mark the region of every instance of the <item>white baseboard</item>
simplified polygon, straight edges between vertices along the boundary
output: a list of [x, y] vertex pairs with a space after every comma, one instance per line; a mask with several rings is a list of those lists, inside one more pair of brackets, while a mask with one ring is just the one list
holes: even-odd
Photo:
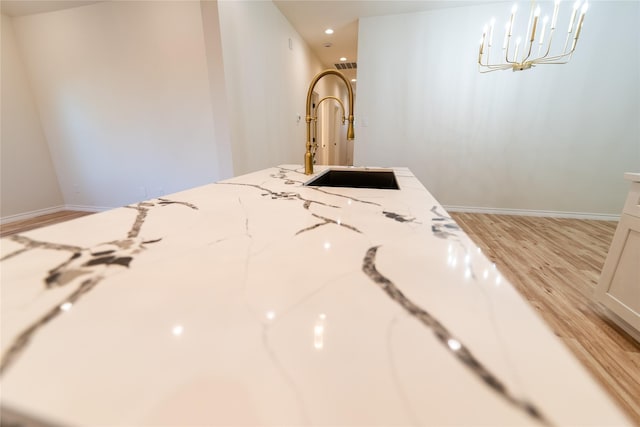
[[637, 330], [614, 312], [610, 310], [600, 303], [598, 303], [597, 307], [600, 314], [607, 317], [625, 332], [631, 337], [639, 343], [640, 343], [640, 331]]
[[565, 218], [592, 220], [615, 221], [620, 221], [620, 215], [593, 213], [567, 212], [563, 211], [529, 210], [478, 207], [456, 206], [449, 206], [445, 205], [444, 208], [449, 212], [472, 213], [507, 215], [533, 216], [542, 217]]
[[0, 218], [0, 224], [6, 224], [18, 221], [26, 220], [40, 216], [55, 213], [66, 210], [82, 211], [87, 212], [100, 212], [108, 210], [113, 208], [79, 205], [61, 205], [52, 207], [40, 209], [19, 214], [10, 215]]
[[65, 210], [81, 211], [86, 212], [101, 212], [109, 210], [114, 209], [113, 207], [101, 207], [97, 206], [79, 205], [65, 205]]
[[30, 219], [39, 216], [54, 213], [65, 210], [65, 206], [63, 205], [53, 207], [40, 209], [19, 214], [10, 215], [5, 217], [0, 218], [0, 224], [4, 224], [13, 222], [18, 221]]

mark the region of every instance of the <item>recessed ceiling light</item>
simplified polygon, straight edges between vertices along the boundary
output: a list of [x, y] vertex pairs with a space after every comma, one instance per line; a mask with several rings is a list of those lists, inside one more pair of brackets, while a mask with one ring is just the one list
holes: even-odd
[[347, 61], [347, 58], [346, 57], [342, 57], [341, 56], [340, 61], [345, 62], [343, 61]]
[[325, 33], [325, 34], [329, 35], [334, 33], [334, 30], [330, 28], [328, 28], [324, 31]]
[[352, 81], [350, 82], [355, 82], [358, 80], [354, 78], [350, 80]]

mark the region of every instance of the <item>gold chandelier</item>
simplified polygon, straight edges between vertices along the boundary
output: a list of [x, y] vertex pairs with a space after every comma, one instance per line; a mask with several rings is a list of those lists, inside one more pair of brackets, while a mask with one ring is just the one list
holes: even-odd
[[[551, 48], [557, 31], [556, 27], [560, 5], [560, 0], [555, 0], [552, 17], [546, 16], [542, 19], [542, 30], [538, 32], [541, 8], [532, 1], [527, 30], [525, 34], [526, 42], [522, 43], [522, 37], [517, 37], [515, 43], [511, 43], [516, 19], [517, 5], [513, 6], [510, 17], [505, 26], [504, 37], [501, 50], [493, 47], [495, 18], [491, 19], [489, 25], [485, 25], [480, 43], [478, 59], [480, 73], [511, 69], [515, 71], [525, 70], [540, 64], [564, 64], [568, 62], [576, 47], [583, 24], [588, 5], [586, 1], [581, 5], [581, 0], [575, 1], [569, 22], [565, 41], [562, 50]], [[499, 53], [493, 55], [500, 60], [492, 62], [492, 50]]]

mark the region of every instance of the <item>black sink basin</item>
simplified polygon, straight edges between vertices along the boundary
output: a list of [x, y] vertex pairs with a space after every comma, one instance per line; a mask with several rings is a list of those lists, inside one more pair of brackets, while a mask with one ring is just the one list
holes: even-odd
[[386, 189], [391, 189], [398, 190], [399, 186], [392, 170], [388, 170], [346, 169], [330, 169], [305, 184], [309, 186], [344, 187], [359, 188]]

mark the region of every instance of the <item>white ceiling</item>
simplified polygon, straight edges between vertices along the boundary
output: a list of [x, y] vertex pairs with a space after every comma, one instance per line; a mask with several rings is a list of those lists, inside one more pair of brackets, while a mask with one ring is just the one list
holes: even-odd
[[[339, 57], [346, 57], [348, 62], [357, 62], [358, 21], [360, 17], [365, 17], [416, 12], [444, 8], [468, 6], [474, 4], [488, 3], [505, 0], [273, 0], [273, 2], [307, 43], [326, 68], [333, 68], [335, 63], [340, 62]], [[19, 16], [53, 11], [92, 4], [103, 0], [0, 0], [1, 13], [11, 16]], [[356, 77], [356, 71], [344, 70], [343, 73], [350, 79]], [[327, 35], [323, 32], [328, 28], [332, 28], [335, 34]], [[325, 43], [331, 43], [331, 47], [325, 47]]]
[[[274, 3], [315, 53], [326, 68], [333, 68], [335, 63], [340, 62], [339, 57], [346, 57], [348, 62], [357, 62], [358, 21], [360, 17], [367, 17], [419, 12], [443, 8], [460, 7], [494, 2], [502, 0], [473, 0], [469, 1], [461, 0], [273, 0]], [[356, 77], [356, 73], [346, 69], [343, 73], [350, 79]], [[323, 32], [328, 28], [332, 28], [335, 34], [327, 35]], [[325, 43], [332, 43], [331, 47], [325, 47]]]

